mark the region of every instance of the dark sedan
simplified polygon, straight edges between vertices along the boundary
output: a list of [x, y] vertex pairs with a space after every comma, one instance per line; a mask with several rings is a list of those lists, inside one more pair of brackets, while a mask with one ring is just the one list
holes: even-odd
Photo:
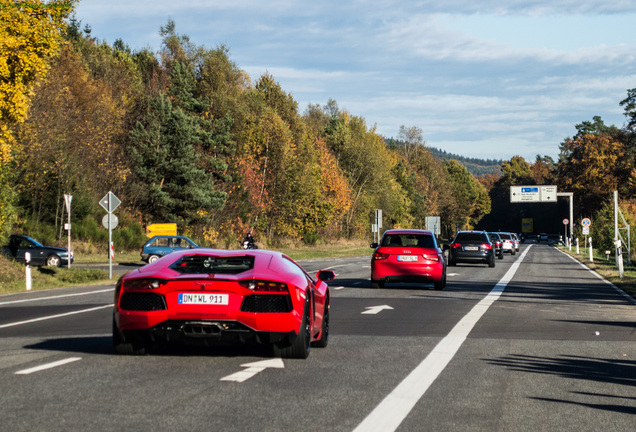
[[448, 266], [453, 266], [459, 263], [485, 263], [490, 267], [495, 267], [495, 250], [487, 232], [483, 231], [459, 231], [450, 245]]
[[25, 263], [25, 255], [27, 252], [30, 254], [31, 264], [36, 265], [53, 266], [58, 267], [63, 264], [67, 264], [69, 259], [71, 263], [74, 261], [73, 253], [64, 248], [43, 245], [31, 237], [24, 235], [10, 235], [8, 246], [4, 247], [4, 253], [19, 262]]

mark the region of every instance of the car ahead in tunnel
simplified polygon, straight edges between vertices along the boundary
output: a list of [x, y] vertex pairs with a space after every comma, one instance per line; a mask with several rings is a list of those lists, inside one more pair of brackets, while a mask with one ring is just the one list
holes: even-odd
[[433, 283], [435, 290], [443, 290], [446, 285], [446, 265], [443, 252], [438, 246], [436, 239], [432, 232], [427, 230], [407, 229], [394, 229], [385, 231], [379, 244], [370, 244], [375, 250], [372, 256], [371, 265], [371, 288], [383, 287], [385, 283], [404, 282]]
[[9, 244], [3, 248], [4, 254], [20, 263], [25, 263], [25, 254], [30, 253], [30, 264], [34, 265], [59, 267], [68, 264], [69, 259], [72, 264], [74, 260], [73, 251], [69, 252], [68, 249], [60, 247], [46, 246], [26, 235], [18, 235], [14, 234], [9, 237]]
[[498, 232], [503, 242], [503, 249], [504, 253], [508, 253], [512, 255], [513, 257], [516, 253], [517, 249], [513, 235], [509, 232]]
[[191, 343], [209, 345], [254, 342], [271, 346], [275, 355], [293, 358], [307, 358], [311, 346], [324, 347], [328, 344], [330, 300], [328, 282], [336, 277], [332, 270], [320, 270], [314, 278], [308, 274], [294, 261], [281, 253], [264, 250], [220, 250], [199, 248], [174, 252], [155, 262], [128, 273], [119, 279], [115, 289], [113, 327], [113, 341], [115, 352], [121, 354], [144, 354], [153, 349], [169, 343]]
[[504, 257], [503, 246], [503, 242], [498, 232], [488, 232], [488, 236], [489, 236], [495, 250], [495, 254], [498, 258], [499, 259], [503, 259]]
[[448, 265], [453, 266], [459, 263], [485, 263], [490, 267], [495, 267], [495, 250], [487, 232], [483, 231], [459, 231], [451, 243], [449, 250], [449, 258]]

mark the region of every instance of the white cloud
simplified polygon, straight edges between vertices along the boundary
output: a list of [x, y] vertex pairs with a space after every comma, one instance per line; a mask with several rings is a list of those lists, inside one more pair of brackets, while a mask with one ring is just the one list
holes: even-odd
[[93, 27], [93, 36], [111, 42], [120, 37], [135, 50], [148, 45], [160, 49], [159, 27], [174, 18], [178, 33], [188, 35], [194, 44], [212, 48], [224, 43], [229, 49], [231, 58], [254, 79], [269, 71], [286, 92], [292, 93], [302, 112], [308, 103], [324, 104], [331, 98], [354, 115], [364, 117], [369, 125], [377, 124], [379, 134], [396, 137], [401, 125], [420, 127], [428, 144], [465, 155], [507, 159], [516, 154], [532, 157], [538, 153], [557, 156], [559, 142], [575, 133], [574, 125], [599, 114], [608, 124], [622, 125], [623, 119], [620, 103], [629, 88], [636, 88], [636, 25], [636, 5], [635, 1], [565, 0], [557, 2], [544, 0], [489, 0], [478, 2], [463, 0], [432, 1], [360, 0], [346, 2], [329, 0], [318, 2], [286, 0], [191, 0], [187, 2], [131, 0], [81, 0], [77, 18]]

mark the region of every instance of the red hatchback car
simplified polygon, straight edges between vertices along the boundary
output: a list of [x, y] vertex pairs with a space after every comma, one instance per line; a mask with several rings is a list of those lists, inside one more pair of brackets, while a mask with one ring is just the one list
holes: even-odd
[[254, 342], [271, 345], [275, 355], [290, 358], [307, 358], [311, 346], [324, 347], [328, 344], [330, 300], [327, 282], [336, 278], [332, 270], [320, 270], [314, 279], [289, 257], [277, 252], [262, 250], [220, 250], [199, 248], [174, 252], [155, 262], [122, 276], [116, 284], [114, 303], [113, 340], [115, 352], [122, 354], [144, 354], [159, 343], [188, 342], [210, 345], [219, 343]]
[[375, 243], [370, 246], [375, 249], [371, 262], [371, 288], [383, 287], [385, 283], [398, 282], [404, 282], [433, 283], [436, 290], [443, 290], [446, 285], [446, 264], [444, 258], [443, 251], [439, 248], [435, 237], [431, 231], [411, 229], [393, 229], [385, 232], [379, 245]]

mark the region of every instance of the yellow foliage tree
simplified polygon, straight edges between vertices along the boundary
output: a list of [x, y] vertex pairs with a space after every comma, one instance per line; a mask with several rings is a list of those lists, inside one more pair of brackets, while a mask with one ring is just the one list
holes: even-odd
[[55, 0], [45, 3], [40, 0], [17, 1], [13, 0], [0, 0], [0, 198], [0, 233], [4, 232], [11, 220], [11, 195], [6, 181], [7, 165], [11, 160], [15, 143], [12, 131], [14, 125], [24, 122], [27, 116], [29, 103], [33, 88], [37, 80], [46, 75], [49, 60], [57, 51], [62, 39], [62, 31], [65, 25], [63, 19], [69, 16], [74, 8], [76, 0]]

